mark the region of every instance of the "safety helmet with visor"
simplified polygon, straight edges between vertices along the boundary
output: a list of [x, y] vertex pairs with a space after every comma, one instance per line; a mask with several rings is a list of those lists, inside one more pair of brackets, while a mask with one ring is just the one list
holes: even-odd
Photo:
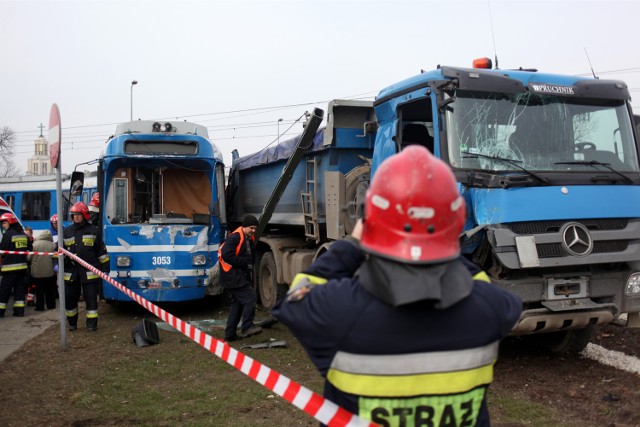
[[11, 225], [18, 223], [18, 219], [17, 218], [14, 214], [8, 212], [3, 214], [0, 217], [0, 222], [8, 222], [10, 226]]
[[70, 214], [81, 214], [85, 220], [89, 220], [90, 216], [88, 207], [87, 206], [84, 202], [77, 202], [72, 206], [70, 210], [69, 209]]

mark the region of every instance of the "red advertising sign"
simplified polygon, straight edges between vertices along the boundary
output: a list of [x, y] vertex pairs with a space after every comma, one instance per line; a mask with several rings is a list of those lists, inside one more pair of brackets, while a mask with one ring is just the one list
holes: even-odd
[[61, 148], [61, 123], [60, 114], [58, 106], [54, 103], [51, 108], [49, 123], [49, 131], [48, 136], [50, 160], [53, 169], [58, 167], [60, 158]]

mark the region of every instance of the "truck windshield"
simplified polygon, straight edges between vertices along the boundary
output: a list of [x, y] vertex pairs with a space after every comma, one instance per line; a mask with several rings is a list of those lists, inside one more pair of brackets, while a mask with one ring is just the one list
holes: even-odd
[[[600, 163], [620, 172], [635, 172], [639, 170], [637, 152], [632, 130], [632, 121], [623, 100], [578, 98], [527, 92], [512, 94], [485, 92], [457, 91], [445, 108], [449, 162], [456, 168], [498, 171], [522, 171], [523, 168], [530, 171], [562, 171], [597, 172], [593, 165]], [[491, 158], [512, 159], [513, 163]], [[445, 102], [451, 98], [446, 94]]]

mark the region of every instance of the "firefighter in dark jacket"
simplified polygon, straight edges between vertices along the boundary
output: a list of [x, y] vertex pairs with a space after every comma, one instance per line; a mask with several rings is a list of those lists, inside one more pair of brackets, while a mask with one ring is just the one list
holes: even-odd
[[[6, 254], [2, 256], [2, 263], [0, 270], [2, 274], [2, 278], [0, 284], [0, 317], [4, 317], [8, 301], [13, 289], [13, 316], [24, 317], [26, 289], [29, 281], [27, 255]], [[0, 243], [0, 250], [11, 251], [32, 251], [32, 243], [22, 228], [15, 215], [11, 213], [5, 213], [0, 216], [0, 221], [4, 230], [4, 234]]]
[[324, 396], [352, 413], [382, 426], [431, 425], [484, 426], [490, 425], [485, 393], [492, 380], [500, 340], [508, 335], [523, 309], [520, 299], [490, 282], [486, 274], [460, 255], [459, 237], [465, 221], [465, 202], [459, 194], [454, 176], [446, 164], [420, 146], [410, 146], [381, 164], [367, 192], [363, 220], [358, 222], [350, 237], [336, 242], [303, 273], [297, 275], [288, 294], [272, 310], [274, 316], [287, 325], [302, 344], [325, 379]]
[[[259, 223], [255, 216], [249, 215], [244, 218], [242, 225], [228, 235], [218, 253], [218, 259], [220, 267], [220, 277], [222, 286], [229, 291], [231, 302], [225, 333], [224, 341], [232, 341], [261, 333], [262, 328], [253, 324], [257, 300], [256, 293], [252, 286], [252, 270], [254, 262], [254, 234]], [[242, 321], [240, 333], [236, 333], [237, 326]]]
[[[82, 289], [86, 306], [86, 326], [89, 331], [96, 331], [98, 326], [98, 298], [100, 278], [96, 273], [85, 268], [70, 257], [65, 255], [64, 271], [65, 293], [65, 310], [70, 332], [77, 330], [78, 314], [78, 303]], [[109, 272], [109, 256], [96, 226], [88, 223], [90, 217], [88, 207], [82, 202], [77, 202], [70, 209], [73, 221], [71, 225], [64, 229], [63, 236], [64, 248], [103, 272]]]

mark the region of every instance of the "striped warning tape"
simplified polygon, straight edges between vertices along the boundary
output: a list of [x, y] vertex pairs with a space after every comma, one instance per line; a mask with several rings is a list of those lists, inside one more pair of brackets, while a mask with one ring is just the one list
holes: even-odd
[[70, 257], [88, 269], [94, 272], [141, 305], [146, 309], [189, 338], [220, 358], [224, 361], [270, 390], [274, 392], [319, 421], [331, 427], [375, 426], [376, 425], [355, 415], [281, 374], [256, 361], [248, 356], [231, 347], [226, 343], [211, 336], [165, 311], [122, 285], [99, 270], [65, 249], [60, 249], [63, 254]]
[[9, 255], [7, 254], [14, 255], [44, 255], [57, 256], [59, 252], [46, 252], [24, 251], [12, 251], [0, 250], [0, 254], [5, 255]]

